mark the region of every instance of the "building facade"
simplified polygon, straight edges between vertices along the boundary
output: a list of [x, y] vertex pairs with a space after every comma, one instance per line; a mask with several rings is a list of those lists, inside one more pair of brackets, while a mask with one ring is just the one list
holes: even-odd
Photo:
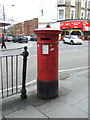
[[57, 0], [57, 20], [61, 20], [72, 19], [90, 19], [90, 0]]
[[34, 29], [38, 28], [38, 18], [35, 18], [31, 20], [27, 20], [21, 23], [15, 24], [14, 27], [13, 32], [14, 30], [14, 35], [34, 35]]
[[49, 6], [48, 4], [48, 0], [43, 1], [41, 0], [41, 7], [38, 9], [40, 9], [39, 12], [40, 10], [39, 21], [39, 28], [43, 28], [47, 25], [45, 24], [50, 24], [51, 27], [56, 28], [60, 28], [60, 22], [59, 22], [60, 20], [75, 19], [83, 19], [87, 20], [90, 19], [90, 0], [52, 0], [54, 1], [50, 0], [49, 1]]
[[90, 0], [57, 0], [57, 15], [58, 13], [57, 17], [58, 15], [57, 21], [60, 22], [60, 29], [63, 31], [61, 35], [61, 38], [62, 40], [65, 35], [76, 35], [80, 37], [81, 38], [85, 39], [90, 40]]
[[22, 34], [22, 23], [17, 23], [19, 24], [15, 24], [14, 27], [14, 35], [18, 35]]
[[38, 16], [39, 20], [39, 28], [45, 28], [47, 24], [50, 24], [51, 27], [59, 28], [59, 23], [57, 23], [57, 0], [40, 0], [39, 14], [39, 18]]

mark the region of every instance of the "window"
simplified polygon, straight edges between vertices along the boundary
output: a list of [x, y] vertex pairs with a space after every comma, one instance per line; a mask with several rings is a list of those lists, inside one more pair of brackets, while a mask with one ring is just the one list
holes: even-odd
[[75, 6], [75, 0], [71, 0], [71, 5]]
[[65, 4], [65, 0], [58, 0], [58, 4]]
[[75, 8], [71, 8], [70, 19], [75, 19]]
[[81, 15], [81, 19], [83, 19], [84, 13], [82, 11]]
[[71, 19], [74, 19], [74, 11], [72, 9], [71, 14]]
[[90, 9], [90, 0], [88, 0], [87, 3], [87, 8]]
[[58, 9], [57, 15], [58, 19], [59, 20], [64, 20], [65, 18], [65, 7], [61, 7], [59, 8]]
[[85, 17], [85, 11], [83, 10], [81, 10], [81, 19], [84, 19]]
[[62, 19], [64, 19], [64, 10], [59, 10], [59, 17], [60, 21]]
[[85, 0], [81, 0], [81, 7], [85, 8]]
[[59, 19], [63, 19], [64, 14], [64, 10], [59, 10]]
[[85, 19], [90, 19], [90, 11], [87, 11], [87, 18]]

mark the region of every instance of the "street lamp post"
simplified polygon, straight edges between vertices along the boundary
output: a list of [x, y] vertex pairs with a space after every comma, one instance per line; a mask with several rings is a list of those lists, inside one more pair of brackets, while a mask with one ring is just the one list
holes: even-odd
[[[3, 21], [5, 21], [5, 9], [3, 4]], [[4, 27], [4, 34], [6, 32], [5, 29], [5, 24]]]
[[5, 22], [5, 9], [3, 4], [3, 19]]

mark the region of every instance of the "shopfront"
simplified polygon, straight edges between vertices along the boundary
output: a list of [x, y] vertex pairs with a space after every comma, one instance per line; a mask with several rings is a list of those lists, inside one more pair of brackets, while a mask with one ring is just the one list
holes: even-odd
[[84, 37], [86, 40], [90, 40], [90, 21], [84, 21], [83, 23], [83, 27], [82, 32], [83, 30]]
[[87, 40], [90, 40], [90, 21], [85, 20], [87, 21], [83, 20], [63, 20], [65, 21], [61, 21], [60, 24], [60, 29], [63, 31], [61, 37], [62, 40], [64, 36], [67, 35], [76, 35], [80, 38]]

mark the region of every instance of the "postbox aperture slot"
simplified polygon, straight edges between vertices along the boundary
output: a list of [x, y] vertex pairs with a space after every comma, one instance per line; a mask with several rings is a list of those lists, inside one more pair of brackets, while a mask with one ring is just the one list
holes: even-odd
[[50, 40], [50, 38], [41, 38], [41, 40]]

